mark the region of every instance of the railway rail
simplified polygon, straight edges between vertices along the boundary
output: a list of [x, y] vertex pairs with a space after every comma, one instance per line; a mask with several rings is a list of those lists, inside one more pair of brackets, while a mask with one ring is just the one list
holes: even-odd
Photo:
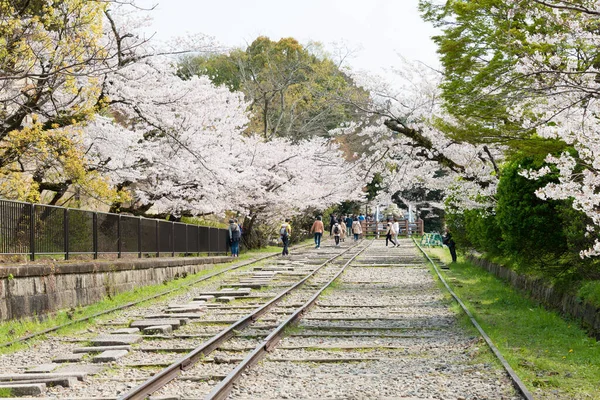
[[434, 269], [438, 278], [453, 298], [459, 305], [461, 309], [468, 317], [470, 321], [477, 330], [495, 356], [500, 362], [506, 371], [515, 387], [522, 395], [527, 400], [533, 400], [533, 396], [500, 352], [486, 333], [462, 301], [450, 287], [440, 272], [436, 263], [415, 240], [415, 244], [427, 259]]
[[[262, 345], [262, 351], [270, 351], [266, 358], [241, 375], [241, 366], [207, 395], [202, 397], [201, 392], [189, 392], [190, 398], [221, 399], [226, 397], [234, 399], [393, 398], [400, 396], [404, 398], [501, 399], [531, 399], [530, 394], [522, 389], [512, 375], [493, 365], [475, 364], [472, 355], [478, 354], [480, 339], [466, 335], [464, 329], [456, 325], [456, 317], [448, 308], [448, 301], [436, 285], [420, 253], [411, 241], [404, 240], [400, 249], [384, 249], [382, 240], [377, 242], [351, 263], [351, 267], [329, 295], [321, 297], [317, 306], [307, 313], [293, 331], [278, 343], [277, 347]], [[187, 391], [183, 385], [160, 393], [163, 397]], [[251, 364], [251, 356], [247, 356], [245, 361]]]
[[[9, 373], [0, 374], [0, 388], [8, 388], [18, 395], [40, 395], [45, 392], [52, 396], [78, 397], [80, 393], [86, 393], [87, 398], [95, 385], [103, 397], [116, 398], [123, 389], [119, 388], [110, 395], [106, 389], [106, 377], [96, 379], [94, 375], [111, 368], [113, 374], [119, 375], [115, 370], [135, 370], [132, 374], [120, 372], [124, 376], [132, 377], [130, 383], [149, 379], [148, 388], [157, 387], [173, 378], [179, 371], [190, 367], [194, 362], [207, 356], [221, 342], [230, 338], [249, 325], [262, 322], [261, 316], [291, 292], [300, 289], [310, 278], [313, 285], [318, 283], [320, 274], [328, 273], [332, 261], [341, 257], [353, 248], [335, 249], [322, 253], [295, 250], [299, 253], [287, 258], [280, 257], [274, 262], [262, 259], [263, 266], [256, 266], [258, 262], [248, 262], [196, 280], [191, 286], [196, 293], [187, 295], [187, 303], [154, 305], [142, 311], [127, 304], [128, 312], [78, 338], [73, 338], [63, 345], [61, 339], [46, 341], [56, 348], [54, 354], [62, 354], [48, 361], [33, 357], [26, 361], [27, 365], [13, 365]], [[122, 359], [148, 358], [134, 355], [138, 353], [159, 355], [160, 361], [125, 363]], [[142, 388], [143, 393], [121, 395], [122, 398], [141, 398], [152, 392]], [[218, 276], [224, 280], [202, 288], [193, 287], [200, 283], [205, 283]], [[178, 363], [179, 354], [190, 348], [194, 342], [194, 349]], [[86, 381], [76, 385], [72, 378]], [[228, 305], [230, 302], [241, 302], [240, 306]], [[164, 342], [157, 346], [149, 346], [144, 344]], [[232, 321], [223, 318], [223, 313], [227, 313], [226, 318], [236, 318]], [[166, 364], [170, 365], [163, 371], [158, 370]], [[201, 346], [196, 346], [197, 342], [206, 339]], [[223, 324], [229, 325], [224, 331], [220, 329]], [[164, 345], [173, 339], [175, 345]], [[61, 363], [70, 364], [65, 368], [60, 368]], [[248, 314], [248, 309], [254, 309], [252, 313]], [[251, 271], [252, 266], [259, 271]], [[235, 314], [245, 314], [240, 318]]]
[[85, 317], [76, 319], [66, 323], [58, 325], [20, 337], [11, 341], [0, 343], [0, 347], [9, 347], [18, 343], [24, 343], [31, 340], [57, 331], [70, 326], [85, 322], [129, 308], [172, 294], [181, 289], [187, 287], [191, 287], [197, 284], [236, 269], [256, 263], [276, 256], [278, 254], [271, 254], [254, 259], [245, 262], [239, 263], [219, 271], [206, 275], [173, 289], [167, 290], [144, 298], [133, 302], [129, 302], [125, 304]]
[[[435, 285], [421, 255], [411, 241], [403, 240], [400, 248], [386, 250], [380, 240], [297, 251], [291, 256], [249, 263], [205, 280], [169, 304], [161, 303], [142, 309], [132, 307], [88, 333], [68, 339], [57, 339], [44, 345], [57, 347], [71, 365], [55, 371], [56, 358], [51, 365], [41, 357], [12, 372], [23, 387], [46, 386], [38, 393], [31, 392], [20, 396], [87, 399], [251, 399], [302, 398], [377, 398], [401, 395], [423, 398], [434, 396], [470, 399], [480, 398], [531, 399], [530, 395], [509, 370], [471, 365], [469, 353], [478, 349], [478, 339], [468, 336], [455, 323], [456, 317], [448, 310], [447, 301]], [[8, 374], [0, 374], [0, 389], [7, 384]], [[32, 353], [24, 353], [21, 359], [26, 360]]]

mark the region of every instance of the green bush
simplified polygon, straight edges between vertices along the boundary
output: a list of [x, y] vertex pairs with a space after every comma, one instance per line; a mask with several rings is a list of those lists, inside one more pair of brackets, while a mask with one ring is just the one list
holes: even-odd
[[463, 250], [475, 250], [493, 255], [499, 255], [501, 252], [499, 245], [502, 239], [500, 230], [497, 224], [495, 215], [485, 210], [478, 209], [468, 210], [458, 213], [446, 213], [446, 223], [457, 245], [457, 248]]
[[466, 224], [467, 222], [467, 236], [470, 242], [474, 244], [475, 248], [479, 249], [491, 255], [499, 255], [501, 252], [500, 246], [502, 241], [502, 237], [500, 229], [497, 223], [496, 215], [490, 213], [483, 210], [471, 210], [467, 215]]
[[530, 180], [520, 175], [521, 169], [540, 168], [543, 164], [528, 157], [511, 162], [503, 169], [501, 178], [498, 185], [497, 194], [496, 221], [502, 236], [500, 247], [504, 253], [516, 259], [520, 264], [540, 270], [559, 263], [560, 259], [568, 251], [567, 238], [563, 230], [559, 211], [562, 205], [560, 201], [548, 200], [543, 200], [536, 196], [534, 191], [556, 179], [552, 174], [537, 180]]
[[583, 300], [599, 308], [600, 308], [600, 280], [594, 281], [589, 281], [583, 284], [581, 288], [578, 291], [578, 296]]

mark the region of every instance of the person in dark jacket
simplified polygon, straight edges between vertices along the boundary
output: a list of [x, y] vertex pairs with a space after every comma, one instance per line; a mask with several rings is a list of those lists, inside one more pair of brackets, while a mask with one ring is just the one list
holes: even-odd
[[345, 218], [346, 230], [346, 234], [349, 238], [350, 237], [352, 233], [352, 229], [353, 219], [351, 215], [348, 215], [346, 219]]
[[231, 251], [231, 255], [234, 257], [239, 257], [239, 246], [241, 239], [241, 229], [237, 223], [233, 219], [229, 219], [229, 236]]
[[447, 228], [445, 236], [443, 238], [443, 244], [445, 244], [449, 249], [452, 258], [452, 262], [455, 263], [457, 262], [456, 245], [455, 241], [453, 240], [452, 235], [448, 229]]
[[331, 237], [332, 233], [333, 227], [337, 221], [335, 214], [331, 214], [330, 217], [329, 225], [330, 235]]

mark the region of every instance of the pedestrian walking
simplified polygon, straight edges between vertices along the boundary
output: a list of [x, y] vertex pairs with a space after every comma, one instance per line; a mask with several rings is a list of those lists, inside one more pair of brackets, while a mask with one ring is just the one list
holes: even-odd
[[393, 219], [393, 229], [395, 233], [394, 238], [396, 242], [399, 246], [398, 235], [399, 237], [400, 228], [398, 219], [395, 216]]
[[362, 226], [358, 218], [359, 217], [354, 217], [353, 223], [352, 226], [352, 231], [354, 235], [354, 240], [357, 241], [359, 240], [360, 236], [363, 232], [362, 231]]
[[393, 238], [394, 234], [393, 225], [389, 218], [387, 219], [386, 232], [385, 230], [386, 238], [386, 248], [388, 245], [388, 241], [392, 243], [394, 247], [399, 245], [398, 244]]
[[281, 225], [279, 233], [283, 244], [282, 256], [286, 256], [289, 255], [289, 248], [288, 250], [289, 242], [292, 230], [291, 228], [290, 221], [287, 217], [282, 225]]
[[332, 231], [333, 237], [334, 235], [335, 245], [339, 247], [340, 243], [340, 236], [342, 231], [341, 228], [340, 224], [336, 222], [333, 226]]
[[231, 253], [232, 257], [239, 257], [239, 246], [241, 239], [241, 230], [239, 226], [234, 219], [230, 219], [228, 228], [230, 245]]
[[341, 219], [339, 223], [340, 229], [340, 240], [341, 242], [345, 242], [346, 232], [346, 226], [344, 222], [345, 218], [346, 217], [342, 218]]
[[330, 216], [329, 226], [330, 236], [332, 236], [332, 232], [334, 224], [337, 222], [335, 214], [332, 213]]
[[318, 216], [316, 220], [314, 221], [312, 226], [310, 230], [310, 233], [314, 233], [315, 248], [318, 249], [320, 248], [321, 239], [324, 232], [324, 227], [321, 216]]
[[350, 237], [352, 230], [353, 219], [351, 215], [348, 215], [345, 221], [346, 229], [347, 236]]

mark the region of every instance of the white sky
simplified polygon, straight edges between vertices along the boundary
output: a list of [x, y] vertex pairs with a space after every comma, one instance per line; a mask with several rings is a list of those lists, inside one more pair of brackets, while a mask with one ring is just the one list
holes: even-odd
[[294, 0], [164, 0], [142, 0], [139, 4], [159, 4], [152, 14], [154, 22], [151, 32], [155, 32], [158, 39], [164, 40], [187, 33], [203, 33], [214, 37], [221, 43], [227, 46], [244, 48], [257, 37], [262, 35], [276, 41], [283, 37], [293, 37], [305, 44], [309, 41], [322, 42], [329, 51], [331, 42], [343, 42], [347, 47], [358, 50], [347, 63], [355, 70], [366, 69], [377, 73], [399, 62], [398, 54], [410, 60], [418, 60], [434, 67], [439, 67], [435, 44], [429, 39], [436, 32], [429, 24], [422, 21], [417, 10], [418, 0]]

